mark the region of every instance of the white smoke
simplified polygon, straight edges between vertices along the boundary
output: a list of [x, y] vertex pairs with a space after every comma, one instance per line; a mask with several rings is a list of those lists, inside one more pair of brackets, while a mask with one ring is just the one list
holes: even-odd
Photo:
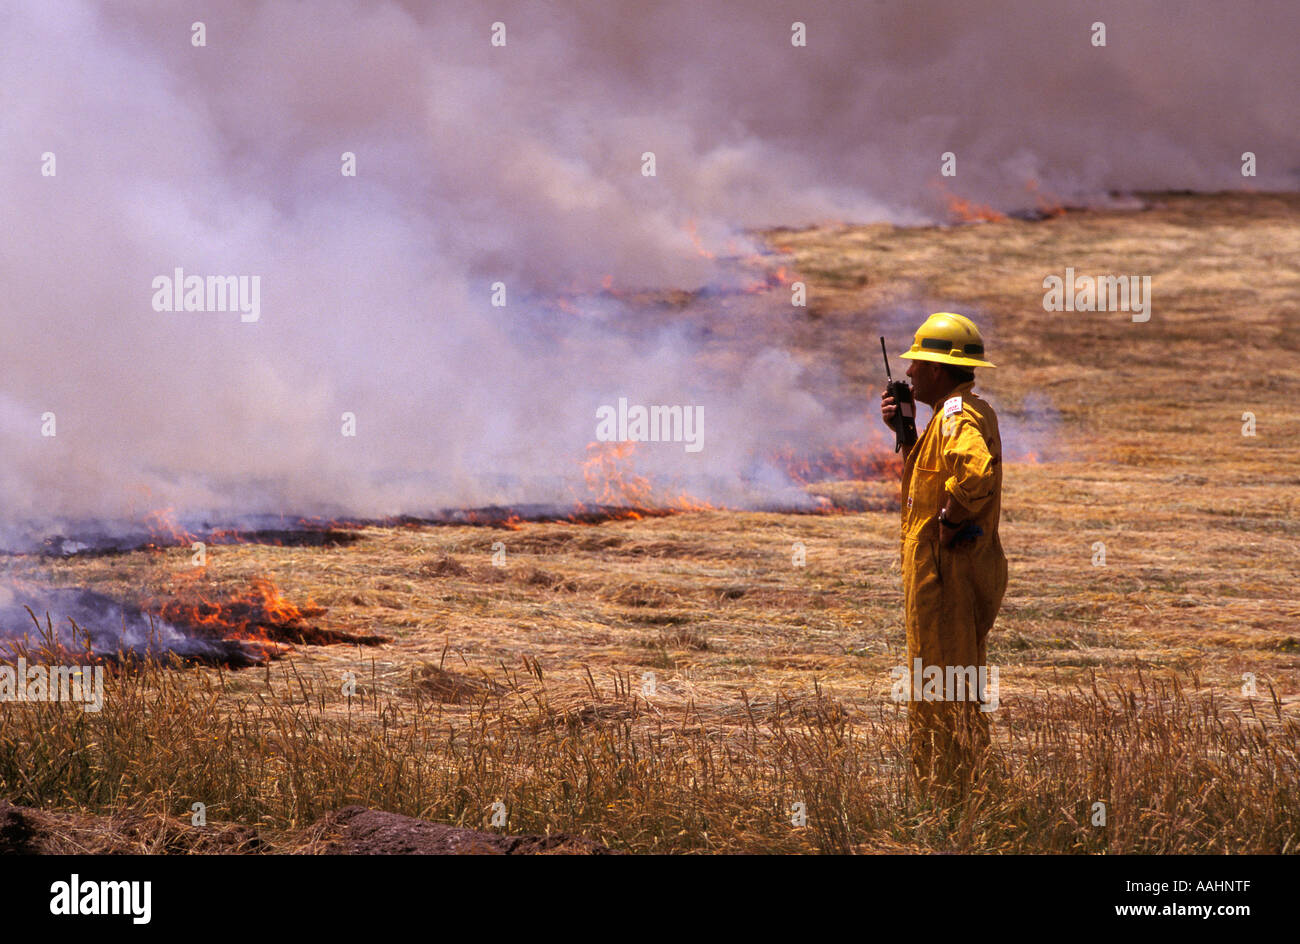
[[[960, 195], [1010, 208], [1032, 203], [1028, 181], [1065, 200], [1098, 200], [1110, 189], [1240, 187], [1240, 153], [1259, 154], [1258, 188], [1295, 186], [1296, 7], [1279, 4], [1020, 3], [997, 8], [916, 3], [616, 2], [455, 4], [348, 0], [198, 3], [19, 0], [0, 7], [0, 156], [7, 222], [0, 243], [5, 374], [0, 384], [0, 492], [5, 520], [138, 516], [158, 508], [387, 514], [493, 501], [565, 500], [594, 429], [596, 408], [616, 400], [704, 406], [708, 435], [703, 453], [647, 446], [650, 469], [707, 485], [706, 499], [747, 500], [754, 488], [736, 477], [769, 449], [792, 442], [811, 448], [860, 436], [862, 418], [792, 356], [744, 334], [770, 330], [783, 288], [731, 337], [702, 337], [698, 326], [614, 297], [587, 296], [569, 313], [546, 303], [559, 290], [729, 287], [736, 277], [698, 249], [738, 256], [756, 249], [746, 229], [833, 219], [924, 221], [941, 209], [934, 185], [942, 152], [956, 152]], [[262, 319], [243, 325], [237, 313], [153, 311], [151, 280], [178, 267], [197, 274], [261, 276]], [[790, 45], [792, 21], [807, 23], [808, 47]], [[1107, 47], [1091, 46], [1089, 25], [1107, 23]], [[507, 308], [488, 304], [495, 281], [508, 286]], [[340, 175], [342, 152], [357, 154], [357, 177]], [[506, 23], [507, 46], [489, 45], [493, 22]], [[340, 436], [343, 412], [356, 414], [357, 437]], [[640, 174], [645, 151], [655, 152], [657, 177]], [[56, 154], [57, 176], [39, 174], [44, 153]], [[204, 22], [207, 46], [191, 45], [193, 22]], [[44, 414], [54, 413], [57, 436], [41, 436]]]

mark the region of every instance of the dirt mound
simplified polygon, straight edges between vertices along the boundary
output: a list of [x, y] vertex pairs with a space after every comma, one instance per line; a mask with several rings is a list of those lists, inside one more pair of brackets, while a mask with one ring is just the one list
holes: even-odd
[[434, 823], [397, 814], [352, 806], [333, 813], [318, 824], [324, 846], [320, 851], [329, 854], [402, 854], [451, 855], [612, 854], [610, 849], [596, 842], [565, 834], [508, 836]]
[[29, 854], [253, 854], [257, 853], [462, 855], [613, 854], [605, 845], [571, 835], [504, 835], [445, 825], [353, 805], [327, 815], [301, 832], [267, 841], [254, 827], [237, 824], [190, 825], [188, 818], [127, 812], [103, 815], [49, 811], [18, 806], [0, 799], [0, 855]]
[[0, 854], [19, 854], [38, 851], [32, 848], [32, 840], [34, 832], [33, 824], [21, 808], [17, 808], [6, 802], [0, 800]]
[[65, 855], [70, 854], [237, 854], [267, 851], [253, 827], [235, 824], [194, 827], [184, 818], [126, 812], [108, 815], [55, 812], [12, 805], [0, 799], [0, 855], [21, 854]]

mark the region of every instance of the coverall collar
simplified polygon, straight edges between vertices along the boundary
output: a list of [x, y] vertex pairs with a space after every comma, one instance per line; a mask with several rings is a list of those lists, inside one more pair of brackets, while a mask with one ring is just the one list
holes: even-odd
[[932, 408], [936, 411], [939, 409], [942, 402], [954, 396], [961, 396], [971, 392], [976, 380], [970, 380], [962, 383], [955, 387]]

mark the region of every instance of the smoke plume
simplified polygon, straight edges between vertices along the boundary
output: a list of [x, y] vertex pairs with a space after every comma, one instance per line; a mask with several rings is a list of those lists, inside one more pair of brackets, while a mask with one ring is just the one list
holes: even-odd
[[[569, 499], [602, 405], [618, 402], [703, 406], [706, 447], [693, 454], [672, 443], [644, 446], [646, 466], [715, 501], [756, 501], [785, 487], [761, 458], [775, 446], [815, 447], [862, 437], [867, 407], [848, 408], [820, 375], [756, 333], [736, 353], [686, 318], [649, 320], [625, 293], [640, 289], [733, 292], [743, 280], [725, 260], [758, 252], [754, 228], [833, 220], [919, 222], [935, 219], [941, 154], [956, 154], [960, 194], [1007, 209], [1032, 204], [1031, 185], [1065, 200], [1095, 202], [1133, 188], [1239, 188], [1242, 152], [1258, 154], [1257, 188], [1296, 186], [1297, 8], [1285, 3], [1017, 3], [1002, 5], [716, 1], [453, 4], [347, 0], [201, 3], [19, 0], [0, 7], [0, 162], [7, 224], [0, 238], [5, 373], [0, 383], [0, 498], [4, 523], [140, 516], [155, 509], [389, 514], [496, 501]], [[231, 311], [155, 311], [153, 280], [178, 270], [202, 276], [258, 276], [262, 293], [256, 322]], [[807, 46], [791, 45], [793, 22], [806, 23]], [[1090, 43], [1092, 22], [1106, 23], [1106, 46]], [[341, 174], [344, 152], [355, 154], [356, 176]], [[789, 295], [778, 287], [769, 303], [789, 311]], [[505, 24], [505, 46], [491, 44], [494, 22]], [[494, 283], [505, 284], [506, 306], [492, 305]], [[645, 152], [654, 152], [656, 176], [642, 175]]]

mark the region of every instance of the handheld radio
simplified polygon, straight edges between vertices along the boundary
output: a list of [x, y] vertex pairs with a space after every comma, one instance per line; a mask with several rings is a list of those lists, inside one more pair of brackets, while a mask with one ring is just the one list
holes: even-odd
[[918, 438], [915, 424], [915, 404], [907, 382], [892, 380], [884, 336], [880, 338], [885, 364], [887, 379], [887, 394], [894, 399], [897, 406], [897, 412], [891, 425], [896, 434], [895, 452], [909, 450]]

